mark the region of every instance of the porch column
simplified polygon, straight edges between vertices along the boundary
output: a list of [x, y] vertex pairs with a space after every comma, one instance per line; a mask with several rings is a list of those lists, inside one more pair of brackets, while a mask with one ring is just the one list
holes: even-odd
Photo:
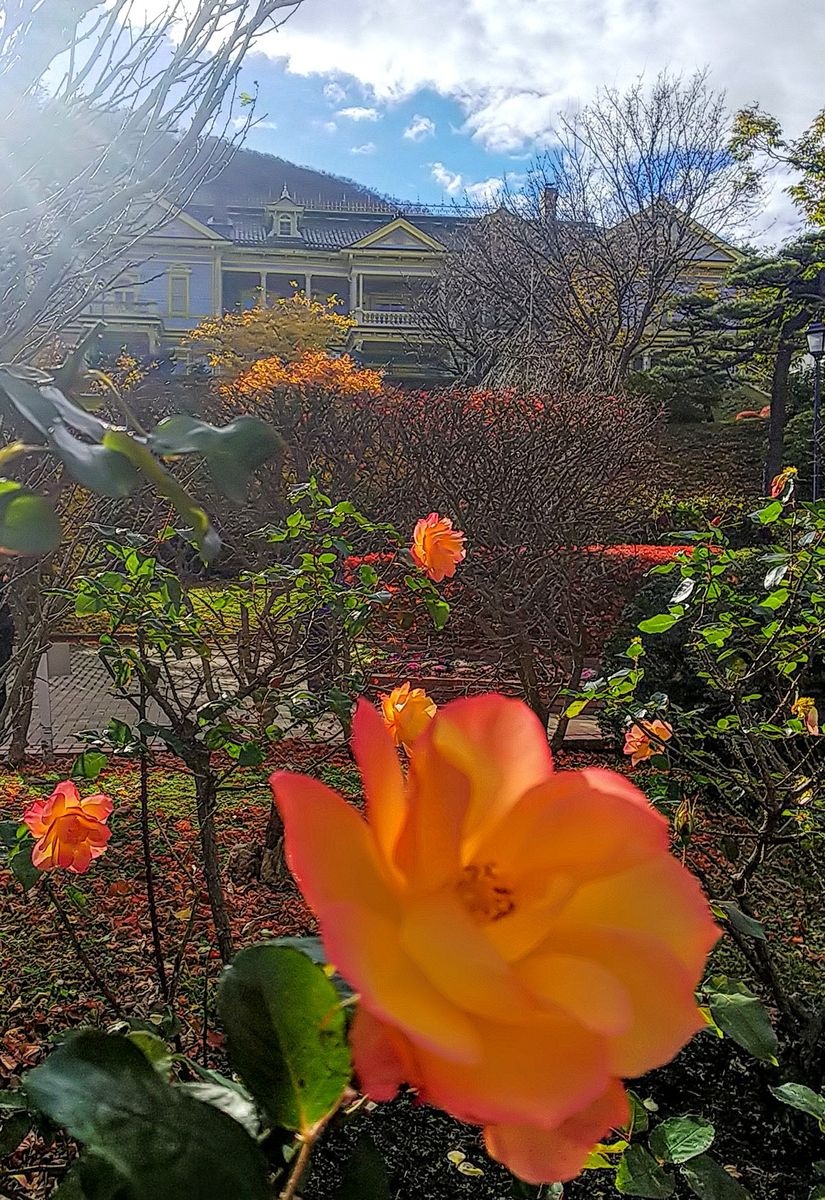
[[358, 277], [354, 270], [350, 278], [349, 289], [349, 308], [351, 312], [358, 307]]
[[262, 307], [266, 307], [267, 303], [267, 295], [266, 272], [262, 270], [260, 273], [260, 303]]

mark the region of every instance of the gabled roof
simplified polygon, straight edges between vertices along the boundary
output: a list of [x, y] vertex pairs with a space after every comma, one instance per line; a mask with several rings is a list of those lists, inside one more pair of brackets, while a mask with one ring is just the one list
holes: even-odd
[[398, 217], [368, 234], [350, 246], [352, 250], [361, 249], [401, 251], [410, 250], [443, 252], [446, 248], [433, 237], [404, 217]]

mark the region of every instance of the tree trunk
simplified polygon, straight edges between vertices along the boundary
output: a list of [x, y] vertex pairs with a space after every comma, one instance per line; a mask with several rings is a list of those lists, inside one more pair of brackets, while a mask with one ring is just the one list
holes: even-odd
[[[555, 751], [562, 748], [566, 737], [571, 718], [565, 715], [564, 709], [560, 714], [551, 741], [551, 749]], [[584, 654], [577, 654], [574, 658], [570, 675], [567, 686], [572, 690], [578, 689], [581, 683], [581, 679], [584, 666]]]
[[784, 436], [787, 419], [787, 408], [789, 376], [794, 354], [798, 348], [796, 335], [808, 322], [810, 315], [807, 310], [796, 314], [783, 323], [774, 362], [771, 386], [771, 405], [767, 453], [763, 482], [763, 490], [767, 495], [772, 480], [784, 467]]
[[188, 764], [193, 771], [195, 788], [195, 795], [204, 873], [209, 903], [215, 929], [219, 952], [223, 963], [228, 963], [234, 955], [234, 947], [221, 877], [216, 835], [215, 812], [217, 799], [215, 786], [207, 754], [192, 756]]
[[284, 844], [284, 826], [277, 807], [274, 801], [271, 806], [266, 831], [260, 866], [260, 881], [275, 889], [280, 886], [288, 876], [288, 871], [285, 859]]
[[527, 639], [520, 639], [517, 654], [517, 671], [526, 701], [536, 714], [546, 731], [549, 721], [551, 711], [542, 694], [536, 668], [534, 648]]

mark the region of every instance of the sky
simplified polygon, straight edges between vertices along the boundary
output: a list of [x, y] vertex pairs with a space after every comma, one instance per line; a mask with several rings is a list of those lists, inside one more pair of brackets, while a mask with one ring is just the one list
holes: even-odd
[[[662, 68], [687, 72], [707, 66], [713, 87], [726, 91], [731, 108], [756, 102], [778, 116], [789, 133], [798, 133], [825, 103], [825, 0], [540, 0], [306, 0], [288, 22], [265, 39], [244, 70], [258, 82], [260, 123], [249, 135], [248, 145], [306, 165], [342, 174], [398, 198], [435, 203], [489, 195], [505, 177], [516, 186], [532, 155], [545, 144], [555, 113], [588, 100], [600, 85], [625, 87], [641, 76], [653, 79]], [[796, 217], [782, 189], [788, 179], [776, 177], [752, 230], [762, 241], [778, 241], [792, 231]]]

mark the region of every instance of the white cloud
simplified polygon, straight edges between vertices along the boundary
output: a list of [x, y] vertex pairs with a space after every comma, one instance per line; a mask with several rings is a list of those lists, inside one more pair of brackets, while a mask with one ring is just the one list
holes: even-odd
[[599, 84], [626, 86], [642, 74], [652, 76], [665, 66], [687, 71], [708, 63], [715, 86], [726, 88], [732, 107], [757, 101], [776, 114], [793, 134], [813, 117], [821, 98], [822, 47], [825, 42], [825, 4], [820, 0], [798, 0], [789, 8], [786, 0], [697, 0], [686, 7], [683, 0], [590, 0], [573, 6], [568, 0], [521, 0], [516, 6], [496, 0], [416, 0], [415, 4], [387, 5], [385, 0], [360, 0], [356, 5], [342, 5], [339, 0], [312, 0], [264, 44], [275, 58], [286, 58], [293, 73], [350, 75], [380, 101], [397, 101], [425, 88], [461, 103], [470, 133], [486, 146], [512, 152], [545, 135], [551, 116], [573, 98], [588, 99]]
[[448, 194], [454, 195], [462, 190], [462, 177], [460, 173], [453, 172], [449, 170], [440, 162], [435, 162], [430, 164], [432, 177], [434, 181], [442, 187]]
[[424, 140], [429, 137], [434, 136], [436, 129], [435, 123], [431, 118], [415, 113], [408, 127], [404, 130], [403, 137], [414, 142], [419, 142]]
[[345, 88], [335, 81], [330, 81], [323, 87], [323, 94], [325, 98], [330, 104], [335, 105], [341, 104], [346, 98], [346, 92]]
[[313, 120], [311, 123], [313, 127], [329, 135], [336, 133], [338, 128], [337, 123], [333, 120]]
[[277, 122], [267, 119], [254, 119], [249, 123], [247, 116], [239, 115], [232, 119], [231, 126], [237, 130], [244, 129], [250, 124], [250, 130], [276, 130], [278, 126]]
[[353, 106], [337, 110], [337, 116], [349, 119], [355, 121], [363, 121], [376, 122], [381, 119], [381, 114], [376, 108], [368, 107]]
[[350, 152], [355, 155], [371, 155], [375, 153], [377, 148], [376, 144], [372, 142], [368, 142], [359, 146], [352, 146]]

